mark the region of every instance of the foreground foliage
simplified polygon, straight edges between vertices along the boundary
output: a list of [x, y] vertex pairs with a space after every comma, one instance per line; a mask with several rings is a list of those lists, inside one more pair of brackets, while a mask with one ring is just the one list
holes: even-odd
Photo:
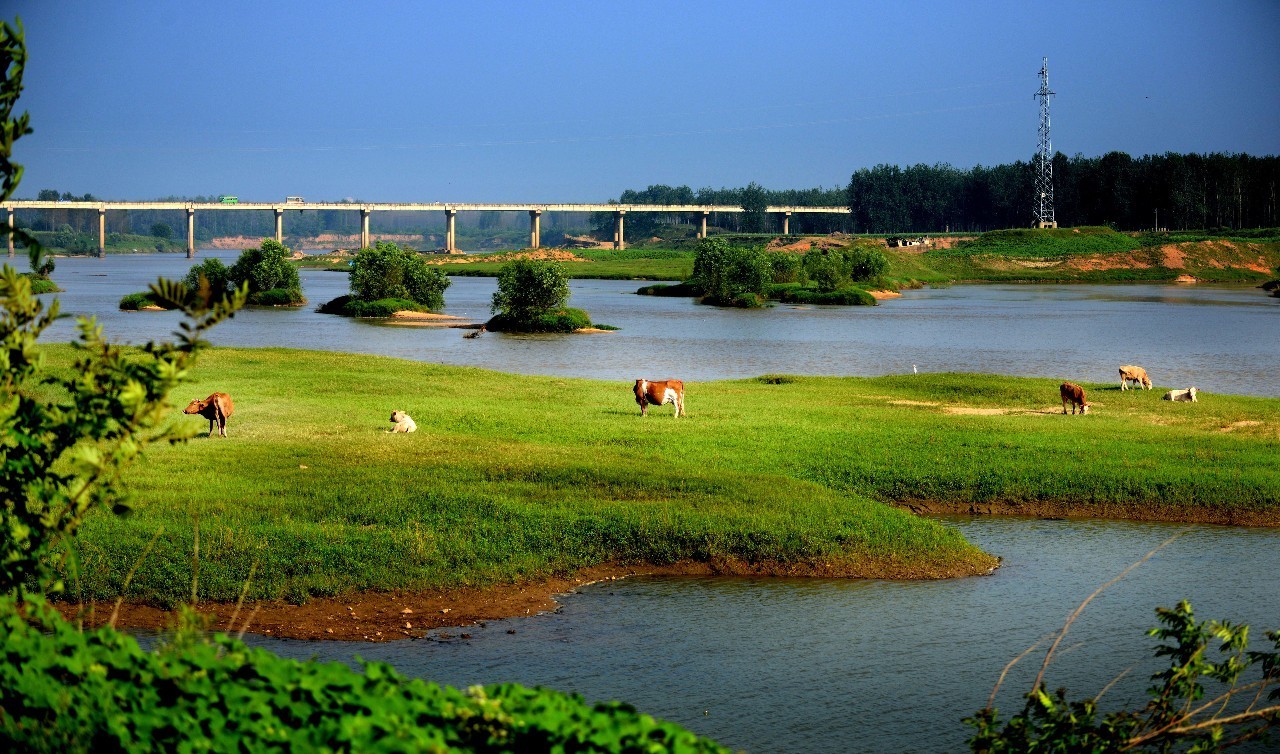
[[729, 751], [676, 725], [659, 721], [617, 701], [590, 705], [579, 696], [509, 684], [460, 690], [402, 676], [384, 663], [364, 663], [360, 673], [340, 663], [300, 662], [281, 658], [219, 634], [207, 638], [190, 628], [161, 641], [154, 652], [141, 649], [133, 638], [107, 628], [82, 632], [36, 598], [25, 604], [25, 617], [10, 599], [0, 599], [0, 644], [6, 652], [0, 667], [0, 748], [11, 751], [86, 752], [218, 751], [489, 752], [725, 752]]
[[[1151, 700], [1142, 708], [1103, 712], [1098, 696], [1071, 701], [1063, 688], [1050, 695], [1039, 677], [1022, 710], [1005, 722], [990, 705], [964, 721], [977, 730], [969, 742], [972, 751], [982, 754], [1037, 752], [1212, 752], [1261, 737], [1280, 723], [1280, 631], [1267, 631], [1273, 650], [1248, 651], [1248, 627], [1223, 621], [1197, 621], [1190, 605], [1185, 600], [1172, 609], [1158, 608], [1156, 612], [1161, 625], [1147, 633], [1166, 643], [1156, 645], [1155, 657], [1169, 657], [1169, 668], [1153, 676], [1154, 685], [1147, 690]], [[1207, 695], [1205, 682], [1215, 682], [1220, 690]], [[1258, 670], [1256, 679], [1245, 681], [1252, 667]], [[1046, 668], [1052, 657], [1052, 647], [1045, 659]]]

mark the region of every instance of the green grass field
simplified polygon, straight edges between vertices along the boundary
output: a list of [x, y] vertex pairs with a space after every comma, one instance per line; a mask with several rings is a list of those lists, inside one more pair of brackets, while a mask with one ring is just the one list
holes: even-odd
[[[1154, 518], [1280, 523], [1280, 400], [1202, 394], [1201, 404], [1162, 403], [1159, 393], [1092, 387], [1093, 414], [1062, 417], [1055, 380], [966, 375], [913, 375], [879, 378], [775, 378], [689, 384], [686, 419], [674, 420], [669, 407], [641, 420], [628, 384], [550, 377], [532, 377], [366, 356], [270, 349], [216, 349], [203, 356], [189, 393], [174, 396], [175, 404], [218, 390], [231, 393], [237, 406], [226, 439], [198, 437], [185, 444], [155, 447], [127, 475], [137, 511], [127, 518], [93, 515], [79, 540], [82, 575], [73, 592], [106, 599], [121, 593], [123, 578], [157, 530], [164, 531], [127, 592], [131, 598], [172, 605], [190, 593], [194, 520], [200, 522], [200, 592], [204, 599], [234, 601], [256, 562], [250, 596], [298, 600], [370, 590], [441, 588], [532, 580], [602, 563], [708, 563], [723, 571], [898, 577], [962, 575], [982, 572], [995, 563], [952, 529], [884, 504], [915, 501], [1058, 506], [1054, 511]], [[419, 424], [415, 435], [388, 435], [390, 410], [406, 409]], [[174, 421], [204, 430], [205, 422], [174, 409]], [[52, 346], [54, 363], [68, 363], [69, 346]]]

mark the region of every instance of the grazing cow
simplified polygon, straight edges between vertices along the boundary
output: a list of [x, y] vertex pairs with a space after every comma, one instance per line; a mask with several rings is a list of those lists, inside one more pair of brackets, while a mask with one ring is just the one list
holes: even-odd
[[390, 416], [390, 421], [394, 423], [393, 428], [388, 432], [395, 433], [411, 433], [417, 430], [416, 422], [405, 412], [400, 410], [394, 410]]
[[685, 414], [684, 407], [684, 395], [683, 382], [679, 380], [653, 381], [642, 379], [636, 379], [634, 390], [635, 398], [641, 409], [642, 417], [647, 415], [647, 406], [652, 405], [664, 405], [669, 403], [675, 406], [675, 417], [679, 417]]
[[221, 392], [214, 392], [206, 400], [193, 399], [184, 410], [183, 414], [192, 415], [199, 414], [209, 420], [209, 435], [213, 434], [215, 422], [221, 437], [227, 437], [226, 426], [228, 418], [233, 414], [234, 408], [232, 400], [229, 395]]
[[1163, 400], [1191, 402], [1198, 402], [1197, 397], [1197, 388], [1193, 386], [1188, 389], [1176, 390], [1172, 390], [1168, 392], [1163, 396]]
[[1071, 414], [1075, 415], [1077, 407], [1080, 407], [1080, 415], [1087, 414], [1090, 406], [1086, 399], [1084, 389], [1078, 385], [1068, 382], [1063, 382], [1060, 387], [1060, 394], [1063, 407], [1063, 413], [1066, 414], [1068, 404], [1071, 404]]
[[1152, 389], [1152, 383], [1146, 371], [1143, 367], [1134, 365], [1125, 365], [1119, 367], [1119, 373], [1121, 384], [1121, 390], [1128, 390], [1128, 383], [1133, 382], [1143, 388], [1148, 390]]

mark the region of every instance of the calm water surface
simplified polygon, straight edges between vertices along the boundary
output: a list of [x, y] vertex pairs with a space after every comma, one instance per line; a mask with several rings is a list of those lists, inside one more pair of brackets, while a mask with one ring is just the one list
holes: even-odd
[[[348, 292], [345, 274], [304, 270], [303, 287], [311, 305], [300, 310], [246, 310], [213, 332], [216, 344], [240, 346], [276, 346], [366, 353], [519, 372], [624, 380], [673, 376], [689, 381], [747, 377], [768, 373], [824, 375], [877, 375], [918, 371], [968, 371], [1111, 382], [1120, 363], [1146, 365], [1157, 385], [1280, 397], [1280, 301], [1257, 289], [1166, 285], [981, 285], [910, 291], [877, 307], [780, 307], [754, 312], [695, 305], [690, 299], [635, 296], [636, 281], [573, 281], [571, 304], [589, 311], [594, 320], [622, 327], [620, 332], [588, 336], [515, 336], [492, 334], [470, 341], [458, 329], [397, 327], [314, 313], [313, 306]], [[157, 276], [182, 277], [192, 262], [179, 255], [149, 254], [60, 259], [54, 277], [67, 292], [59, 294], [65, 312], [97, 315], [111, 337], [134, 344], [168, 336], [179, 319], [171, 313], [119, 313], [117, 303], [124, 294], [145, 289]], [[446, 293], [447, 313], [484, 321], [495, 283], [490, 278], [456, 278]], [[71, 340], [75, 324], [65, 320], [51, 336]], [[199, 255], [235, 260], [235, 251], [201, 251]]]
[[[968, 731], [960, 720], [984, 705], [1004, 664], [1056, 628], [1088, 594], [1183, 527], [1161, 524], [977, 518], [949, 518], [971, 541], [1004, 558], [1004, 566], [990, 577], [924, 582], [713, 578], [645, 578], [592, 585], [564, 598], [558, 612], [466, 629], [473, 638], [379, 644], [251, 639], [284, 655], [350, 662], [354, 656], [391, 663], [406, 674], [459, 686], [511, 681], [577, 692], [594, 701], [619, 699], [732, 746], [758, 752], [951, 752], [963, 750]], [[1153, 609], [1189, 599], [1200, 618], [1226, 618], [1252, 624], [1254, 641], [1262, 641], [1262, 628], [1280, 628], [1280, 531], [1197, 526], [1096, 600], [1074, 624], [1048, 683], [1093, 695], [1127, 667], [1133, 670], [1106, 695], [1111, 704], [1142, 702], [1149, 677], [1156, 670], [1144, 630], [1155, 625]], [[1043, 658], [1037, 652], [1014, 668], [997, 703], [1002, 709], [1017, 709]]]

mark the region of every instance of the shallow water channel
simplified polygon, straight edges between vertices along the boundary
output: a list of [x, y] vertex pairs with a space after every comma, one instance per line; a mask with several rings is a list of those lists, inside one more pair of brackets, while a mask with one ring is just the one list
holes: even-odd
[[[817, 375], [876, 375], [912, 372], [969, 371], [1112, 383], [1119, 364], [1145, 365], [1158, 386], [1280, 397], [1280, 301], [1255, 288], [1163, 285], [974, 285], [912, 291], [876, 307], [790, 307], [748, 311], [701, 306], [689, 299], [634, 296], [639, 281], [573, 281], [571, 305], [587, 310], [595, 321], [622, 327], [619, 332], [571, 337], [491, 335], [466, 340], [459, 329], [392, 326], [315, 313], [314, 306], [348, 292], [346, 274], [304, 270], [302, 287], [311, 304], [298, 310], [246, 309], [211, 334], [216, 345], [273, 346], [357, 352], [518, 372], [623, 380], [675, 377], [687, 382], [782, 373]], [[193, 262], [178, 254], [140, 254], [58, 259], [54, 278], [66, 291], [59, 295], [65, 313], [95, 313], [112, 339], [136, 344], [168, 336], [179, 320], [173, 313], [118, 312], [118, 300], [161, 276], [180, 278]], [[495, 284], [491, 278], [455, 278], [446, 293], [446, 313], [484, 321]], [[48, 339], [70, 340], [75, 335], [73, 321], [60, 321]], [[239, 252], [202, 250], [198, 257], [216, 256], [231, 263]]]
[[[626, 700], [649, 714], [675, 721], [732, 747], [758, 752], [952, 752], [962, 750], [969, 730], [960, 721], [984, 705], [1003, 666], [1043, 636], [1061, 627], [1066, 616], [1090, 593], [1173, 534], [1188, 532], [1094, 601], [1073, 626], [1048, 677], [1049, 684], [1092, 696], [1127, 667], [1133, 670], [1104, 697], [1110, 703], [1140, 702], [1155, 666], [1144, 630], [1155, 625], [1154, 608], [1189, 599], [1200, 618], [1225, 618], [1253, 625], [1253, 642], [1263, 641], [1263, 628], [1280, 628], [1280, 530], [1139, 523], [948, 517], [972, 541], [1005, 560], [994, 576], [930, 582], [719, 578], [641, 578], [590, 585], [564, 598], [558, 612], [441, 632], [454, 638], [377, 644], [246, 639], [284, 655], [351, 662], [353, 657], [389, 662], [408, 675], [459, 686], [511, 681], [580, 693], [589, 700]], [[1012, 671], [997, 702], [1003, 710], [1018, 707], [1043, 658], [1034, 652]]]
[[[1280, 530], [1005, 518], [947, 518], [972, 541], [1005, 561], [992, 577], [932, 582], [642, 578], [591, 585], [565, 598], [558, 612], [508, 621], [446, 632], [454, 637], [377, 644], [319, 643], [247, 638], [286, 655], [351, 662], [354, 656], [390, 662], [406, 674], [455, 685], [514, 681], [581, 693], [590, 700], [621, 699], [737, 748], [755, 751], [847, 752], [958, 751], [968, 734], [960, 719], [983, 706], [1005, 662], [1056, 628], [1087, 594], [1177, 531], [1189, 532], [1095, 601], [1074, 626], [1048, 683], [1092, 695], [1128, 667], [1137, 666], [1106, 695], [1109, 704], [1140, 702], [1154, 666], [1144, 630], [1154, 625], [1153, 608], [1191, 599], [1198, 615], [1251, 623], [1256, 641], [1280, 622]], [[459, 329], [398, 327], [317, 314], [312, 307], [347, 292], [347, 277], [339, 273], [303, 271], [303, 286], [311, 305], [300, 310], [247, 309], [212, 333], [215, 344], [351, 351], [528, 373], [614, 379], [679, 377], [689, 382], [776, 373], [843, 375], [968, 371], [1111, 382], [1120, 363], [1144, 364], [1158, 385], [1280, 397], [1280, 301], [1251, 288], [1156, 285], [984, 285], [910, 291], [877, 307], [820, 307], [741, 311], [699, 306], [688, 300], [634, 296], [638, 282], [573, 281], [571, 303], [621, 332], [578, 336], [486, 336], [468, 341]], [[179, 320], [172, 313], [121, 313], [117, 301], [160, 276], [181, 278], [192, 262], [176, 254], [57, 259], [63, 311], [97, 315], [113, 340], [135, 343], [168, 336]], [[495, 284], [490, 278], [456, 278], [446, 293], [447, 313], [484, 321]], [[1015, 709], [1040, 664], [1034, 653], [1012, 672], [997, 703]], [[59, 322], [46, 340], [70, 340], [76, 331], [70, 319]], [[232, 261], [237, 252], [199, 252]]]

